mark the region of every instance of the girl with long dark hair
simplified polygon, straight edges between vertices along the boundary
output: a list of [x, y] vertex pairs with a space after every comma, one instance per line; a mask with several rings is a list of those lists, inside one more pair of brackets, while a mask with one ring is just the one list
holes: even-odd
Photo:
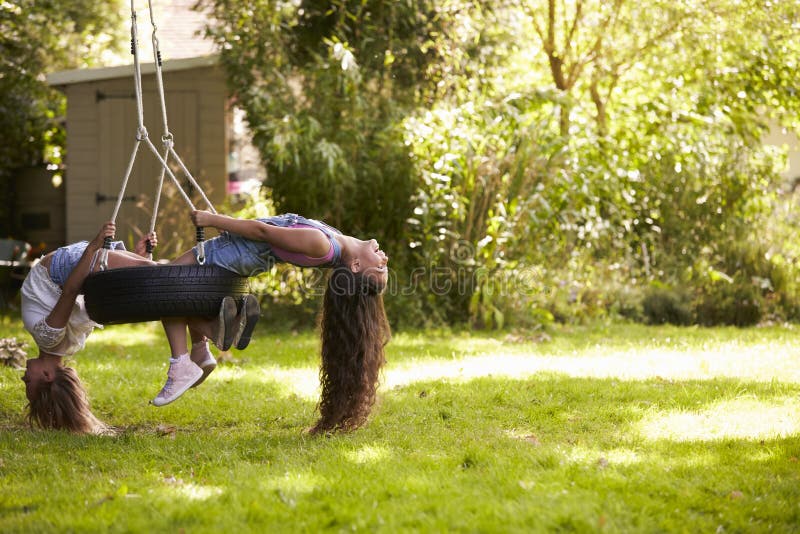
[[[325, 267], [331, 269], [320, 315], [321, 343], [321, 362], [320, 375], [322, 390], [319, 404], [320, 418], [311, 429], [312, 433], [353, 430], [364, 424], [375, 401], [380, 369], [385, 362], [384, 347], [391, 335], [383, 304], [382, 295], [388, 281], [388, 257], [380, 248], [376, 240], [362, 240], [349, 236], [322, 222], [293, 214], [287, 214], [261, 219], [239, 219], [203, 211], [193, 211], [191, 217], [196, 227], [213, 227], [223, 231], [220, 235], [204, 243], [205, 264], [222, 267], [243, 276], [253, 276], [265, 271], [278, 261], [306, 267]], [[196, 264], [196, 247], [172, 262], [178, 264]], [[256, 321], [248, 320], [241, 336], [249, 339]]]

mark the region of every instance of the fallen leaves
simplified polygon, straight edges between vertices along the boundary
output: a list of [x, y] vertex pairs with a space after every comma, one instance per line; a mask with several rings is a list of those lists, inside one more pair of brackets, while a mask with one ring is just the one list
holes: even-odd
[[171, 439], [175, 439], [177, 431], [176, 427], [172, 425], [161, 424], [156, 427], [156, 433], [160, 436], [167, 437]]
[[27, 344], [19, 341], [13, 337], [8, 338], [0, 338], [0, 363], [19, 370], [24, 369], [26, 365], [27, 353], [25, 350]]

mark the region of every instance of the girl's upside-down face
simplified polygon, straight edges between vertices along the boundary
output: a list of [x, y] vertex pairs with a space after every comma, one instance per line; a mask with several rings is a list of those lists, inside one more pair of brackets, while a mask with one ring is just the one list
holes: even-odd
[[26, 391], [26, 396], [29, 401], [35, 399], [42, 385], [53, 381], [55, 373], [52, 365], [40, 357], [41, 358], [28, 359], [26, 363], [26, 370], [22, 377], [22, 381], [25, 383]]
[[357, 255], [354, 262], [350, 268], [355, 272], [360, 272], [381, 288], [385, 287], [388, 281], [388, 266], [389, 257], [381, 250], [376, 239], [360, 241]]

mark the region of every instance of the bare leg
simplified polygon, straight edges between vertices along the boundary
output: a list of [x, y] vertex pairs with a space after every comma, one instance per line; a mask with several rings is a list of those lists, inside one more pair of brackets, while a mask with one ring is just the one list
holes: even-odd
[[194, 249], [190, 249], [177, 258], [171, 261], [170, 264], [179, 265], [193, 265], [197, 264], [196, 256]]
[[182, 317], [171, 317], [169, 318], [162, 318], [162, 323], [170, 346], [172, 358], [176, 358], [187, 353], [187, 319]]
[[[192, 343], [192, 358], [197, 361], [212, 358], [206, 343], [208, 339], [215, 339], [218, 337], [219, 323], [219, 319], [215, 317], [209, 317], [205, 318], [197, 317], [188, 317], [187, 324]], [[195, 249], [190, 249], [169, 263], [172, 265], [197, 265], [196, 254]], [[238, 318], [233, 318], [238, 323]]]
[[172, 356], [176, 357], [186, 353], [187, 349], [187, 325], [191, 340], [193, 345], [199, 343], [205, 342], [208, 338], [212, 338], [217, 324], [217, 318], [177, 317], [171, 317], [167, 318], [162, 318], [162, 323], [170, 345]]
[[[108, 251], [107, 264], [107, 269], [113, 269], [127, 267], [135, 267], [152, 266], [157, 265], [157, 263], [142, 257], [132, 252], [117, 250]], [[94, 259], [92, 271], [95, 272], [100, 270], [100, 260], [98, 252]]]
[[216, 318], [208, 318], [190, 317], [188, 320], [188, 327], [191, 338], [193, 344], [203, 341], [207, 338], [212, 338], [214, 334], [214, 330], [217, 320]]
[[203, 376], [191, 387], [196, 387], [202, 383], [217, 366], [217, 360], [210, 351], [208, 338], [214, 337], [214, 328], [217, 328], [218, 318], [209, 319], [188, 318], [189, 331], [192, 342], [190, 353], [190, 357], [193, 362], [203, 370]]

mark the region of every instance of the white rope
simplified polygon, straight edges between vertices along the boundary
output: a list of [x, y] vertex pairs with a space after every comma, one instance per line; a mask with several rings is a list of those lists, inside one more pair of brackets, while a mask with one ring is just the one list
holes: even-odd
[[187, 203], [192, 211], [196, 209], [190, 198], [180, 185], [179, 181], [168, 166], [164, 158], [163, 159], [150, 139], [146, 138], [145, 140], [152, 153], [161, 164], [163, 169], [173, 181], [173, 182], [177, 187], [179, 192]]
[[[154, 57], [155, 73], [162, 117], [163, 129], [162, 141], [164, 142], [165, 151], [164, 162], [168, 161], [167, 154], [171, 154], [180, 167], [192, 186], [198, 191], [206, 205], [212, 213], [217, 213], [213, 205], [175, 150], [172, 134], [169, 129], [163, 80], [160, 50], [157, 34], [157, 26], [155, 22], [152, 1], [148, 0], [148, 5], [152, 30], [152, 45]], [[176, 186], [183, 191], [179, 183], [176, 182]], [[160, 184], [163, 183], [163, 168], [161, 178]]]
[[[111, 221], [115, 223], [127, 185], [135, 160], [140, 144], [141, 140], [137, 138], [133, 148], [123, 180], [121, 188], [112, 214]], [[104, 271], [107, 267], [107, 262], [108, 248], [103, 247], [101, 254], [100, 261], [100, 269]], [[106, 242], [110, 242], [110, 238], [106, 238]]]
[[[164, 158], [163, 159], [150, 139], [146, 138], [145, 140], [147, 145], [153, 154], [159, 161], [162, 165], [162, 167], [173, 181], [192, 211], [196, 209], [194, 205], [189, 197], [180, 185], [178, 180], [168, 166]], [[197, 260], [198, 264], [204, 265], [205, 261], [204, 242], [202, 238], [202, 228], [197, 228], [197, 247], [198, 251]]]
[[136, 21], [136, 13], [131, 0], [131, 51], [134, 57], [134, 75], [135, 91], [137, 102], [137, 110], [138, 126], [140, 131], [144, 127], [141, 80], [141, 72], [138, 51], [138, 29]]
[[171, 136], [168, 125], [165, 97], [163, 84], [161, 59], [159, 43], [157, 35], [157, 27], [154, 19], [152, 1], [148, 0], [148, 4], [152, 29], [151, 38], [156, 75], [156, 79], [162, 115], [163, 128], [164, 136]]
[[212, 213], [216, 214], [217, 212], [211, 202], [206, 195], [203, 190], [194, 178], [181, 159], [175, 151], [174, 148], [170, 147], [170, 152], [179, 164], [182, 170], [185, 174], [187, 178], [190, 182], [192, 186], [194, 186]]
[[[148, 4], [152, 29], [152, 39], [157, 87], [160, 101], [164, 131], [162, 138], [164, 149], [164, 156], [162, 157], [149, 138], [147, 130], [144, 125], [141, 72], [138, 49], [138, 30], [134, 0], [131, 0], [131, 52], [134, 58], [134, 81], [137, 111], [138, 126], [135, 145], [131, 155], [116, 204], [110, 222], [116, 221], [132, 170], [140, 143], [144, 140], [162, 167], [150, 225], [150, 233], [154, 231], [163, 185], [165, 173], [169, 176], [193, 212], [196, 208], [167, 163], [170, 153], [174, 157], [192, 185], [200, 194], [212, 213], [217, 213], [210, 201], [174, 149], [173, 138], [168, 126], [159, 44], [156, 34], [157, 28], [154, 19], [152, 1], [148, 0]], [[205, 260], [203, 229], [197, 228], [198, 263], [203, 264]], [[110, 238], [106, 238], [101, 255], [100, 269], [107, 269], [107, 258], [110, 245]]]
[[[163, 189], [164, 178], [165, 174], [164, 167], [162, 167], [159, 177], [158, 184], [156, 191], [154, 202], [148, 234], [149, 235], [155, 231], [155, 226], [158, 214], [161, 196]], [[164, 140], [164, 154], [163, 158], [166, 163], [169, 155], [169, 148], [167, 144], [168, 141]], [[148, 249], [147, 251], [148, 259], [152, 260], [152, 249], [148, 239]]]

